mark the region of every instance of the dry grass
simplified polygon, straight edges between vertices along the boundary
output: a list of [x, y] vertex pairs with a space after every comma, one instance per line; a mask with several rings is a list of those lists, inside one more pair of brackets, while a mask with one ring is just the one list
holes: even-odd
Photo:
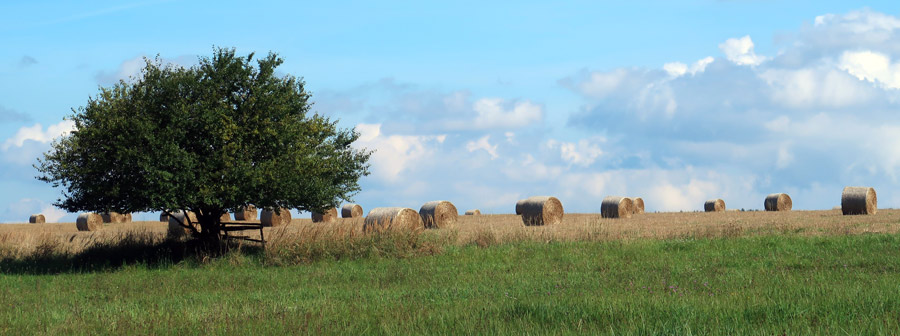
[[[519, 215], [502, 215], [460, 216], [454, 224], [444, 228], [417, 233], [407, 233], [397, 230], [372, 234], [363, 232], [363, 218], [339, 218], [333, 223], [314, 223], [309, 219], [293, 219], [289, 225], [264, 228], [270, 255], [277, 257], [281, 255], [313, 259], [317, 256], [333, 254], [337, 258], [376, 254], [402, 255], [406, 253], [422, 252], [431, 253], [449, 244], [487, 246], [516, 241], [602, 241], [617, 240], [705, 238], [781, 234], [814, 235], [840, 235], [870, 233], [900, 233], [900, 210], [884, 210], [870, 216], [843, 216], [839, 210], [768, 212], [760, 211], [747, 212], [729, 211], [724, 212], [654, 213], [636, 214], [632, 218], [604, 219], [598, 214], [566, 214], [558, 226], [524, 226]], [[105, 223], [102, 231], [78, 232], [74, 223], [16, 224], [0, 224], [0, 259], [18, 259], [37, 254], [53, 253], [71, 255], [105, 244], [112, 244], [119, 240], [137, 237], [148, 243], [165, 241], [167, 224], [160, 222]], [[255, 231], [246, 231], [249, 236], [259, 236]]]

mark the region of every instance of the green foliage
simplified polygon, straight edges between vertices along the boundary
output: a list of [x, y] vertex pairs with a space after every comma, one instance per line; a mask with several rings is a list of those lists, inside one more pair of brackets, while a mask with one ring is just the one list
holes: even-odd
[[335, 121], [310, 112], [311, 102], [302, 80], [289, 75], [277, 76], [275, 70], [284, 61], [273, 53], [253, 63], [254, 54], [239, 58], [233, 49], [217, 49], [211, 58], [200, 58], [199, 65], [188, 68], [165, 65], [158, 59], [148, 60], [139, 77], [104, 88], [71, 116], [77, 128], [72, 134], [57, 141], [36, 167], [41, 174], [38, 179], [62, 188], [63, 196], [54, 205], [69, 211], [125, 212], [186, 210], [197, 213], [204, 232], [218, 234], [218, 216], [251, 204], [261, 208], [281, 208], [319, 211], [348, 199], [359, 190], [358, 179], [367, 174], [370, 152], [350, 147], [359, 136], [355, 131], [337, 128]]
[[10, 275], [0, 262], [0, 334], [120, 334], [139, 330], [153, 334], [207, 333], [212, 334], [513, 334], [835, 334], [893, 334], [900, 328], [898, 274], [900, 270], [900, 235], [860, 235], [823, 237], [776, 236], [669, 241], [641, 240], [625, 242], [511, 243], [489, 247], [449, 247], [440, 254], [406, 258], [371, 255], [354, 260], [327, 258], [312, 263], [298, 258], [299, 265], [269, 266], [265, 255], [231, 255], [204, 263], [200, 261], [123, 266], [115, 269], [56, 274], [20, 272]]

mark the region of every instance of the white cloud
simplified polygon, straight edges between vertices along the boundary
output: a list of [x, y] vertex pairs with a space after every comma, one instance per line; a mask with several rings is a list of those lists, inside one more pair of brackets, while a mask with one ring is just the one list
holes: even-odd
[[20, 128], [13, 136], [9, 138], [3, 143], [2, 148], [5, 151], [13, 147], [22, 147], [26, 141], [33, 141], [41, 143], [49, 143], [59, 137], [74, 131], [75, 123], [69, 119], [62, 122], [48, 126], [46, 131], [39, 122], [31, 126], [25, 126]]
[[40, 213], [44, 215], [46, 221], [51, 223], [60, 222], [58, 221], [69, 214], [69, 213], [54, 206], [50, 205], [44, 205], [41, 209]]
[[485, 135], [477, 140], [471, 141], [466, 144], [466, 148], [469, 152], [473, 152], [479, 150], [484, 150], [490, 155], [492, 160], [498, 158], [497, 149], [497, 145], [491, 145], [489, 142], [490, 135]]
[[687, 74], [696, 75], [694, 74], [705, 72], [706, 67], [710, 64], [715, 60], [713, 57], [707, 57], [697, 61], [690, 67], [683, 63], [679, 62], [673, 62], [664, 64], [663, 68], [670, 76], [674, 77], [678, 77]]
[[895, 89], [900, 88], [900, 63], [892, 63], [890, 57], [882, 53], [870, 51], [845, 51], [840, 57], [839, 67], [856, 77], [862, 80], [878, 83], [886, 87]]
[[474, 127], [478, 129], [501, 128], [517, 128], [525, 126], [535, 122], [539, 122], [543, 117], [542, 107], [529, 101], [516, 102], [510, 107], [505, 107], [505, 100], [498, 98], [483, 98], [473, 102], [473, 109], [477, 114], [474, 120]]
[[723, 43], [719, 45], [720, 50], [725, 54], [727, 59], [739, 65], [746, 65], [755, 66], [759, 65], [765, 61], [765, 57], [758, 55], [754, 52], [754, 44], [749, 35], [739, 38], [730, 38]]
[[[551, 139], [547, 141], [547, 146], [552, 149], [558, 149], [560, 153], [560, 157], [566, 162], [574, 165], [587, 166], [595, 162], [604, 152], [597, 144], [587, 139], [582, 139], [577, 142], [562, 142]], [[600, 143], [604, 141], [604, 139], [599, 139]]]
[[358, 124], [355, 129], [361, 134], [356, 146], [376, 151], [371, 158], [373, 169], [373, 174], [386, 181], [396, 181], [400, 178], [400, 174], [411, 169], [416, 166], [418, 162], [429, 159], [435, 151], [434, 145], [445, 142], [446, 135], [422, 136], [386, 135], [381, 132], [381, 124]]
[[816, 107], [841, 108], [865, 103], [873, 98], [872, 87], [861, 82], [847, 73], [831, 67], [824, 67], [818, 65], [814, 67], [787, 70], [783, 69], [771, 69], [758, 74], [772, 89], [770, 94], [773, 101], [794, 108], [812, 108]]
[[827, 26], [834, 27], [857, 34], [869, 34], [887, 31], [889, 32], [900, 28], [900, 19], [889, 15], [872, 11], [868, 9], [862, 9], [864, 10], [852, 11], [844, 15], [827, 14], [815, 17], [814, 24], [817, 27], [823, 27]]
[[[143, 68], [145, 64], [145, 55], [140, 55], [133, 58], [125, 60], [121, 63], [115, 71], [108, 72], [106, 71], [98, 71], [95, 76], [98, 83], [104, 85], [113, 84], [121, 80], [129, 82], [140, 77]], [[189, 66], [196, 63], [196, 57], [189, 55], [184, 55], [174, 58], [160, 58], [164, 64], [168, 64], [182, 66]]]

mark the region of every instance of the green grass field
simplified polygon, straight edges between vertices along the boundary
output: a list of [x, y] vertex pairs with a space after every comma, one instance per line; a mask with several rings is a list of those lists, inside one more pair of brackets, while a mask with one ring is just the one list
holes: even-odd
[[19, 266], [3, 269], [0, 279], [0, 334], [183, 334], [230, 333], [389, 334], [658, 333], [697, 334], [896, 334], [900, 328], [900, 236], [890, 233], [839, 236], [809, 237], [787, 235], [679, 240], [639, 240], [623, 242], [510, 242], [483, 248], [472, 246], [448, 246], [437, 254], [406, 257], [364, 257], [352, 260], [331, 259], [294, 265], [273, 265], [264, 254], [233, 254], [209, 261], [187, 260], [102, 268], [94, 271], [63, 271], [59, 274], [40, 274]]

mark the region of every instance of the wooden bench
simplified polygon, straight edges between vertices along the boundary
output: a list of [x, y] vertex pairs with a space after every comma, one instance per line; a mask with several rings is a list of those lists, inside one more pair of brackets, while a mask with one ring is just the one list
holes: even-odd
[[[223, 239], [236, 239], [256, 242], [261, 243], [264, 249], [266, 248], [266, 242], [264, 238], [263, 225], [257, 221], [225, 221], [221, 223], [221, 231], [224, 232]], [[260, 239], [256, 239], [245, 235], [230, 235], [229, 232], [243, 231], [247, 230], [259, 230], [260, 235]]]

